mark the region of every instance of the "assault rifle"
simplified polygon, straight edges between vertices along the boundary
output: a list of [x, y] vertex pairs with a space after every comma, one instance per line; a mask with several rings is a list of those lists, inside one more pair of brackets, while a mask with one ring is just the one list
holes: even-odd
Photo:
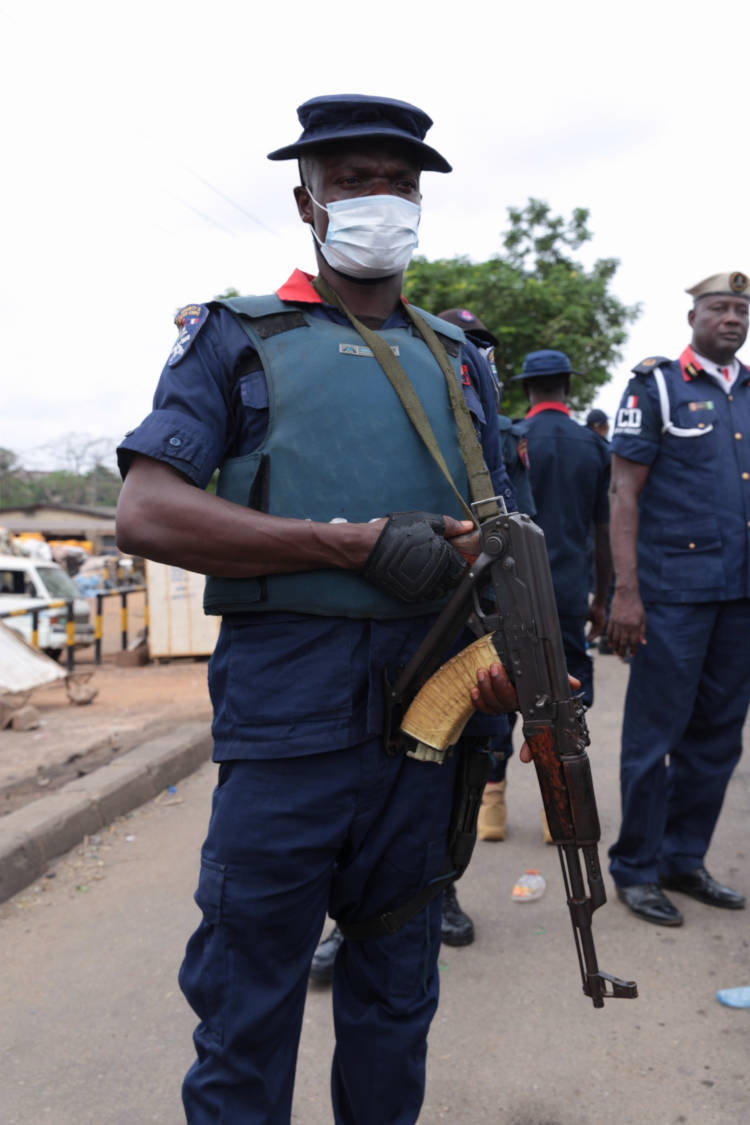
[[[600, 829], [587, 748], [590, 742], [582, 702], [571, 693], [543, 531], [525, 514], [505, 512], [503, 500], [497, 497], [501, 513], [484, 521], [480, 529], [480, 551], [441, 614], [389, 692], [390, 713], [388, 750], [439, 763], [458, 739], [473, 711], [468, 689], [476, 683], [476, 671], [500, 661], [515, 686], [524, 734], [533, 758], [551, 836], [558, 849], [584, 992], [599, 1009], [607, 998], [636, 998], [638, 985], [599, 971], [591, 928], [593, 912], [607, 901], [597, 850]], [[441, 666], [444, 656], [469, 623], [481, 637]]]

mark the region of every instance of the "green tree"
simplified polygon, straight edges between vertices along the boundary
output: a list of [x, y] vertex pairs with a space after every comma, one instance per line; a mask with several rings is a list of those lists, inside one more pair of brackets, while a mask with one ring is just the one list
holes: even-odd
[[115, 442], [107, 438], [93, 438], [89, 435], [69, 433], [35, 451], [35, 455], [59, 467], [44, 471], [26, 469], [15, 452], [0, 448], [0, 509], [43, 503], [53, 503], [95, 507], [112, 507], [116, 505], [121, 484], [119, 474], [114, 471], [115, 458], [114, 454]]
[[500, 339], [494, 358], [503, 384], [503, 412], [515, 416], [523, 414], [527, 405], [522, 385], [507, 382], [520, 371], [524, 354], [546, 347], [565, 351], [574, 369], [585, 374], [571, 377], [571, 407], [576, 412], [584, 410], [594, 398], [599, 387], [607, 383], [627, 336], [627, 326], [640, 315], [640, 305], [627, 306], [611, 293], [610, 286], [620, 262], [615, 258], [598, 259], [589, 270], [571, 255], [593, 236], [588, 228], [589, 210], [577, 207], [569, 219], [553, 215], [548, 204], [532, 197], [523, 208], [508, 208], [509, 228], [503, 238], [504, 252], [478, 264], [465, 257], [432, 261], [419, 257], [413, 259], [405, 278], [405, 294], [413, 303], [435, 313], [447, 308], [467, 307]]

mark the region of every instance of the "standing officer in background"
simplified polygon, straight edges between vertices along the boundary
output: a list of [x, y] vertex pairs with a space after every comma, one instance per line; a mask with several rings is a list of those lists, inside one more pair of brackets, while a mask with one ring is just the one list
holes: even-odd
[[603, 440], [607, 441], [609, 432], [609, 420], [607, 414], [602, 410], [598, 408], [593, 408], [587, 415], [585, 425], [600, 436]]
[[[427, 1032], [437, 1004], [441, 889], [456, 873], [447, 845], [455, 779], [471, 741], [483, 744], [499, 713], [515, 706], [515, 695], [499, 663], [479, 672], [470, 696], [478, 712], [459, 751], [440, 766], [384, 752], [384, 685], [408, 661], [477, 548], [467, 501], [512, 494], [500, 456], [494, 394], [487, 366], [458, 329], [410, 307], [400, 295], [403, 271], [417, 243], [421, 171], [450, 172], [450, 164], [423, 140], [432, 120], [417, 107], [391, 99], [338, 94], [310, 100], [298, 109], [303, 135], [269, 158], [299, 160], [298, 213], [314, 238], [319, 277], [296, 272], [273, 296], [222, 300], [181, 310], [181, 331], [158, 384], [153, 411], [118, 449], [124, 481], [118, 514], [118, 543], [127, 551], [207, 574], [205, 608], [224, 617], [209, 672], [218, 778], [196, 897], [203, 919], [188, 944], [179, 982], [200, 1020], [194, 1036], [197, 1055], [182, 1092], [191, 1125], [281, 1125], [290, 1119], [296, 1057], [310, 964], [327, 911], [347, 935], [336, 959], [333, 996], [336, 1043], [332, 1075], [333, 1116], [339, 1125], [408, 1125], [417, 1119], [423, 1097]], [[204, 491], [216, 466], [221, 467], [216, 497]]]
[[612, 541], [616, 578], [609, 625], [609, 644], [621, 655], [632, 653], [622, 732], [621, 765], [622, 822], [619, 837], [610, 850], [610, 869], [621, 899], [639, 918], [666, 926], [681, 926], [684, 917], [661, 888], [678, 891], [713, 906], [739, 910], [746, 898], [714, 880], [703, 865], [729, 780], [741, 753], [742, 730], [750, 700], [750, 373], [735, 357], [747, 336], [750, 281], [744, 273], [735, 272], [711, 276], [687, 291], [695, 300], [688, 317], [693, 340], [676, 361], [652, 356], [636, 366], [617, 415], [613, 441], [612, 494]]
[[[587, 653], [587, 641], [595, 638], [604, 630], [606, 597], [611, 574], [608, 519], [609, 455], [604, 442], [589, 429], [571, 419], [567, 401], [572, 370], [568, 356], [563, 352], [545, 349], [525, 355], [521, 373], [511, 381], [522, 382], [530, 404], [523, 426], [527, 435], [532, 494], [536, 508], [536, 521], [544, 532], [569, 673], [581, 682], [581, 697], [587, 708], [593, 704], [593, 664]], [[594, 524], [595, 591], [589, 605], [588, 536]], [[591, 622], [587, 639], [585, 622]]]

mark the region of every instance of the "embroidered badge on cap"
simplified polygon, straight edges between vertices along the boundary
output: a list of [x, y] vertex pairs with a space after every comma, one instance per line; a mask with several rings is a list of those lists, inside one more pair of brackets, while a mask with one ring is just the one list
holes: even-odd
[[179, 310], [174, 319], [179, 331], [178, 337], [173, 346], [167, 361], [167, 365], [173, 367], [183, 358], [189, 349], [206, 319], [209, 311], [207, 306], [194, 304], [186, 306]]
[[738, 271], [731, 273], [729, 281], [732, 292], [742, 293], [748, 288], [749, 280], [746, 275]]

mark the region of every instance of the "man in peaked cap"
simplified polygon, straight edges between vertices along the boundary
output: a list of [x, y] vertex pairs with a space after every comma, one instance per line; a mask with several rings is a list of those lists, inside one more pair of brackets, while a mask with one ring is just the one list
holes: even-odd
[[743, 726], [750, 698], [750, 371], [735, 357], [748, 332], [750, 281], [743, 272], [712, 275], [686, 291], [694, 298], [687, 317], [693, 340], [677, 360], [652, 355], [637, 365], [620, 403], [613, 436], [611, 533], [616, 579], [609, 624], [609, 643], [619, 655], [632, 654], [623, 722], [621, 752], [622, 821], [618, 838], [610, 850], [610, 869], [621, 899], [637, 917], [662, 926], [681, 926], [684, 917], [663, 889], [676, 891], [718, 908], [741, 909], [745, 896], [713, 879], [704, 862], [731, 774], [741, 754]]
[[[524, 424], [527, 437], [532, 492], [536, 509], [536, 521], [544, 531], [569, 672], [580, 681], [582, 698], [587, 707], [593, 704], [593, 664], [587, 653], [587, 642], [600, 635], [605, 625], [606, 597], [611, 574], [608, 520], [609, 457], [606, 445], [594, 432], [572, 420], [567, 402], [572, 369], [568, 355], [558, 350], [545, 349], [526, 354], [521, 373], [511, 381], [522, 382], [530, 404]], [[592, 525], [594, 530], [595, 589], [593, 599], [589, 602], [589, 538]]]
[[[194, 1125], [282, 1125], [290, 1120], [296, 1057], [311, 961], [327, 912], [348, 936], [336, 956], [333, 997], [336, 1043], [331, 1084], [334, 1120], [341, 1125], [416, 1122], [423, 1097], [427, 1032], [437, 1004], [441, 889], [457, 874], [447, 840], [458, 760], [484, 745], [502, 711], [515, 707], [515, 695], [499, 663], [479, 673], [470, 697], [478, 712], [458, 752], [440, 767], [384, 751], [384, 682], [409, 660], [477, 548], [467, 503], [495, 494], [513, 498], [500, 454], [492, 379], [476, 348], [453, 326], [410, 307], [401, 297], [402, 274], [417, 243], [422, 171], [450, 172], [448, 161], [423, 141], [431, 118], [409, 103], [358, 94], [315, 98], [298, 108], [302, 136], [269, 158], [299, 160], [298, 213], [312, 236], [319, 276], [296, 271], [273, 295], [188, 305], [178, 317], [179, 334], [157, 386], [153, 411], [118, 448], [123, 484], [118, 515], [118, 541], [124, 549], [207, 574], [205, 609], [223, 618], [209, 673], [218, 779], [196, 897], [203, 919], [188, 944], [179, 983], [200, 1021], [194, 1035], [197, 1057], [182, 1087], [187, 1120]], [[448, 470], [446, 480], [390, 384], [415, 388]], [[217, 496], [203, 491], [218, 466]], [[482, 497], [471, 495], [468, 482], [476, 477]]]

